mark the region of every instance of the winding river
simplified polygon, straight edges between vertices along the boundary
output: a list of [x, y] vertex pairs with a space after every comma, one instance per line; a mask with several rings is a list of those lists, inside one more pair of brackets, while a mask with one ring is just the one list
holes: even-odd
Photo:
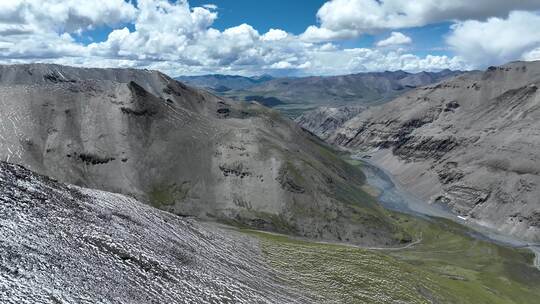
[[392, 175], [360, 155], [352, 155], [351, 158], [362, 162], [362, 170], [366, 176], [367, 180], [367, 184], [379, 190], [380, 193], [378, 199], [383, 206], [388, 209], [405, 213], [424, 218], [435, 217], [439, 217], [449, 219], [472, 229], [471, 236], [478, 239], [485, 240], [508, 246], [519, 248], [529, 248], [535, 255], [534, 266], [540, 270], [540, 244], [532, 244], [518, 239], [478, 225], [457, 216], [449, 210], [441, 206], [435, 206], [417, 198], [401, 187], [399, 183], [393, 179]]

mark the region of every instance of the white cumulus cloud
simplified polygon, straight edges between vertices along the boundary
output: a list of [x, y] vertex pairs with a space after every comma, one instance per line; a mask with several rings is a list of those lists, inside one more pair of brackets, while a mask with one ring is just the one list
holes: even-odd
[[447, 39], [447, 43], [452, 47], [455, 52], [468, 61], [476, 64], [480, 66], [491, 64], [500, 64], [521, 58], [526, 59], [536, 58], [537, 50], [540, 46], [540, 15], [530, 12], [513, 12], [506, 18], [491, 17], [485, 21], [475, 21], [471, 20], [456, 23], [452, 28], [452, 32]]
[[288, 33], [280, 29], [271, 29], [260, 38], [264, 41], [273, 41], [282, 40], [288, 37]]
[[206, 4], [202, 5], [202, 7], [210, 10], [217, 10], [218, 8], [218, 6], [214, 4]]
[[68, 0], [63, 1], [55, 0], [9, 0], [5, 1], [0, 1], [0, 24], [14, 24], [29, 28], [37, 32], [52, 29], [59, 31], [74, 32], [103, 25], [113, 26], [119, 23], [131, 21], [135, 17], [136, 9], [133, 5], [122, 0], [98, 0], [90, 1]]
[[398, 45], [410, 44], [412, 43], [412, 39], [404, 34], [400, 32], [392, 32], [390, 36], [387, 38], [376, 43], [376, 46], [381, 47], [395, 46]]
[[[262, 34], [247, 23], [221, 30], [212, 27], [219, 14], [214, 6], [191, 7], [187, 1], [139, 0], [134, 4], [120, 0], [98, 0], [94, 1], [72, 0], [24, 0], [0, 1], [0, 63], [33, 62], [37, 61], [82, 66], [111, 67], [133, 67], [158, 69], [174, 76], [181, 74], [230, 73], [249, 75], [275, 71], [297, 75], [315, 74], [330, 75], [370, 71], [396, 70], [401, 69], [410, 71], [450, 69], [465, 69], [470, 66], [459, 57], [443, 56], [416, 56], [401, 49], [390, 48], [372, 49], [365, 48], [345, 49], [334, 43], [322, 43], [316, 41], [350, 37], [358, 31], [355, 27], [313, 27], [312, 39], [308, 39], [309, 29], [302, 35], [295, 35], [276, 28]], [[104, 25], [114, 27], [105, 40], [85, 44], [75, 38], [84, 37], [85, 31]], [[409, 43], [406, 36], [396, 31], [382, 45], [393, 45]], [[327, 26], [332, 23], [319, 11], [319, 17]]]
[[540, 47], [536, 48], [523, 54], [522, 59], [524, 60], [531, 61], [540, 60]]
[[323, 5], [316, 14], [321, 26], [311, 26], [306, 29], [303, 38], [310, 41], [334, 40], [354, 37], [366, 33], [372, 33], [383, 30], [391, 30], [410, 27], [416, 27], [438, 22], [460, 20], [483, 20], [489, 17], [506, 17], [509, 12], [515, 10], [531, 10], [540, 9], [540, 0], [522, 0], [518, 1], [500, 0], [454, 0], [450, 1], [426, 0], [405, 1], [401, 0], [331, 0]]

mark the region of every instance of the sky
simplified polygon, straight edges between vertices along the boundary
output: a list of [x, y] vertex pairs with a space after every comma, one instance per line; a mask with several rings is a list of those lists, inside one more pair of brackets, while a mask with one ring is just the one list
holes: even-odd
[[387, 70], [424, 71], [481, 69], [515, 60], [540, 60], [540, 0], [446, 0], [293, 0], [137, 0], [0, 0], [0, 64], [41, 62], [90, 67], [127, 67], [156, 69], [173, 76], [211, 74], [236, 74], [245, 76], [267, 74], [283, 76], [334, 75]]

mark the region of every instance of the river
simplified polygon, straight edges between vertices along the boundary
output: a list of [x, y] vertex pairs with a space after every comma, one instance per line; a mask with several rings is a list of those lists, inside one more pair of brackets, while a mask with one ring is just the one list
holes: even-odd
[[367, 184], [379, 190], [380, 193], [378, 199], [381, 204], [388, 209], [405, 213], [424, 218], [437, 217], [446, 218], [472, 229], [470, 235], [475, 238], [489, 241], [508, 246], [519, 248], [529, 248], [535, 255], [534, 266], [540, 270], [540, 244], [534, 244], [506, 235], [500, 233], [491, 229], [478, 225], [464, 218], [460, 218], [450, 211], [442, 206], [437, 206], [424, 201], [416, 197], [400, 186], [399, 182], [395, 181], [392, 175], [372, 162], [359, 156], [352, 155], [351, 158], [362, 162], [362, 170], [366, 176]]

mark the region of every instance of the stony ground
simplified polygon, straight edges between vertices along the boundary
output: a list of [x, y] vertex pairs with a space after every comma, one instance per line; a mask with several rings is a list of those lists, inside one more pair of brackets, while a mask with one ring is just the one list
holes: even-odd
[[257, 239], [188, 219], [184, 219], [142, 204], [126, 196], [60, 184], [48, 178], [36, 175], [22, 167], [0, 162], [0, 287], [0, 302], [17, 304], [26, 303], [292, 303], [310, 303], [303, 295], [282, 285], [263, 260]]

